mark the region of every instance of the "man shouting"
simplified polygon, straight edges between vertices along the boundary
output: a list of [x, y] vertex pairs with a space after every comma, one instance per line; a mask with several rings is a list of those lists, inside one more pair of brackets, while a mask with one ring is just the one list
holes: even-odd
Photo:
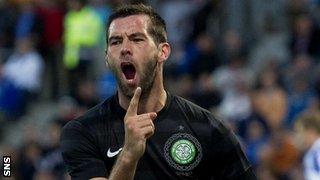
[[61, 137], [61, 148], [63, 157], [72, 179], [109, 179], [113, 180], [142, 179], [255, 179], [252, 169], [240, 146], [234, 134], [228, 129], [208, 111], [180, 97], [171, 94], [165, 90], [163, 83], [163, 67], [170, 54], [170, 46], [167, 40], [167, 34], [164, 20], [150, 7], [141, 5], [127, 5], [119, 8], [110, 16], [107, 26], [107, 39], [106, 62], [114, 74], [117, 80], [117, 93], [89, 111], [83, 116], [70, 122], [64, 127]]

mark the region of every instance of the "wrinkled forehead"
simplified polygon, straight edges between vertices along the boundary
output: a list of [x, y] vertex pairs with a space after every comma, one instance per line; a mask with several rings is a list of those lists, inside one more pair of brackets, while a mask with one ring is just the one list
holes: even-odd
[[132, 15], [130, 16], [117, 18], [112, 21], [109, 27], [109, 37], [114, 35], [129, 34], [135, 33], [138, 32], [146, 33], [147, 35], [148, 24], [149, 26], [150, 18], [146, 15]]

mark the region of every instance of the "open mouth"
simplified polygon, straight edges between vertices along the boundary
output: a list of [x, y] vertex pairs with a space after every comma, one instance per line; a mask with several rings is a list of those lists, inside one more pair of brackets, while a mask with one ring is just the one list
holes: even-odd
[[121, 69], [127, 80], [131, 80], [134, 79], [136, 72], [136, 70], [134, 66], [132, 66], [134, 65], [128, 62], [124, 62], [122, 63], [121, 64]]

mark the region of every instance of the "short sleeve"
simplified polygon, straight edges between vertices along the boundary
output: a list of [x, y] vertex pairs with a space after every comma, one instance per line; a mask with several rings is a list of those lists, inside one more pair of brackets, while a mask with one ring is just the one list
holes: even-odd
[[230, 179], [249, 180], [253, 180], [257, 179], [252, 166], [243, 151], [240, 142], [234, 133], [221, 121], [215, 118], [210, 114], [206, 117], [208, 117], [212, 126], [211, 143], [211, 150], [210, 150], [214, 157], [212, 160], [218, 165], [213, 167], [216, 169], [213, 169], [215, 179]]
[[226, 136], [224, 140], [225, 146], [225, 150], [222, 154], [223, 160], [221, 164], [221, 168], [222, 166], [220, 177], [222, 177], [222, 179], [230, 179], [249, 180], [253, 180], [257, 179], [255, 175], [252, 167], [243, 151], [238, 139], [236, 137], [233, 132], [229, 132]]
[[83, 126], [80, 122], [75, 120], [68, 123], [63, 129], [61, 134], [60, 145], [61, 150], [63, 159], [66, 165], [68, 173], [69, 173], [72, 179], [89, 179], [95, 177], [107, 177], [107, 171], [104, 162], [100, 156], [99, 149], [94, 143], [93, 138]]

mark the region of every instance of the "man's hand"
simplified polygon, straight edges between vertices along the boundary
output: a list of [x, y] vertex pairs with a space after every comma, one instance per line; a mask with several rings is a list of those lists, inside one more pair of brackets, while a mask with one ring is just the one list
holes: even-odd
[[137, 113], [138, 109], [139, 102], [141, 94], [141, 89], [139, 86], [135, 91], [134, 95], [131, 100], [126, 114], [124, 118], [125, 134], [125, 140], [123, 150], [121, 154], [133, 161], [138, 161], [145, 152], [146, 143], [146, 139], [152, 136], [154, 133], [155, 128], [154, 127], [153, 121], [156, 117], [158, 115], [154, 112], [147, 113], [138, 115]]
[[[111, 180], [130, 180], [134, 179], [134, 176], [138, 162], [142, 155], [144, 154], [146, 145], [146, 140], [153, 135], [154, 131], [154, 127], [153, 120], [156, 118], [157, 114], [153, 112], [137, 115], [138, 109], [139, 101], [141, 94], [141, 89], [139, 86], [135, 91], [134, 95], [131, 100], [126, 114], [124, 118], [125, 134], [125, 140], [122, 152], [120, 153], [108, 179]], [[97, 180], [104, 179], [106, 178], [95, 178]]]

